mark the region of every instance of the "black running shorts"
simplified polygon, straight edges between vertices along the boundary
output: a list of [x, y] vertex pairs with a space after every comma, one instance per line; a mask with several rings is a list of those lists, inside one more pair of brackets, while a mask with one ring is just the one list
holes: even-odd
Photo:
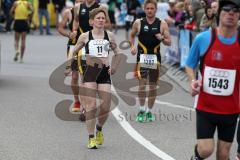
[[15, 32], [21, 33], [24, 32], [28, 32], [29, 30], [29, 26], [27, 20], [15, 20], [14, 24], [14, 28]]
[[141, 67], [140, 70], [140, 76], [142, 76], [138, 78], [143, 79], [149, 79], [149, 82], [152, 83], [156, 83], [158, 81], [159, 77], [159, 69], [157, 68], [158, 69], [153, 69], [145, 68]]
[[238, 123], [237, 132], [237, 139], [238, 147], [237, 151], [240, 155], [240, 122]]
[[218, 132], [218, 139], [227, 142], [233, 142], [236, 126], [237, 124], [238, 114], [224, 115], [210, 113], [198, 110], [196, 110], [196, 114], [197, 132], [197, 139], [211, 139], [215, 136], [214, 135], [216, 128]]
[[111, 80], [110, 76], [108, 72], [109, 68], [109, 66], [105, 66], [104, 64], [101, 68], [97, 65], [99, 64], [95, 64], [94, 66], [87, 65], [85, 69], [84, 68], [83, 77], [83, 83], [88, 82], [96, 82], [98, 84], [111, 84]]

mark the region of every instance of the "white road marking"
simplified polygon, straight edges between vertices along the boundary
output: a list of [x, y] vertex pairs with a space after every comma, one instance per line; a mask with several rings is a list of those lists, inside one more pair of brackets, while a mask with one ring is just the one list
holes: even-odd
[[120, 110], [119, 110], [117, 106], [115, 109], [111, 111], [114, 116], [117, 120], [123, 129], [136, 141], [150, 151], [158, 157], [162, 159], [163, 160], [175, 160], [175, 159], [171, 157], [167, 154], [162, 151], [155, 146], [149, 141], [146, 139], [133, 128], [127, 121], [124, 116], [119, 117], [119, 115], [123, 115]]
[[[146, 139], [131, 126], [123, 115], [121, 111], [120, 111], [118, 107], [115, 108], [115, 109], [111, 111], [113, 115], [119, 123], [124, 130], [136, 141], [147, 149], [158, 157], [162, 159], [163, 160], [176, 160], [170, 156], [166, 153], [165, 153], [158, 148], [149, 141]], [[178, 105], [167, 102], [163, 102], [163, 101], [156, 100], [155, 102], [159, 104], [165, 105], [171, 107], [181, 109], [195, 111], [195, 109], [194, 108], [190, 108], [186, 106]], [[116, 91], [114, 87], [112, 87], [111, 90], [116, 93]], [[121, 116], [121, 117], [119, 116], [120, 114]]]

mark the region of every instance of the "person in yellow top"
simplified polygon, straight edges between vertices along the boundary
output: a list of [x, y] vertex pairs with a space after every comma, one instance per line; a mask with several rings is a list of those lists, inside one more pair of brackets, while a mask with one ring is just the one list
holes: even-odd
[[[15, 49], [16, 53], [14, 58], [14, 62], [18, 60], [19, 53], [20, 55], [20, 63], [23, 63], [23, 57], [25, 49], [26, 37], [27, 33], [29, 29], [29, 25], [28, 21], [29, 19], [29, 15], [33, 12], [33, 8], [31, 4], [26, 0], [19, 0], [15, 1], [10, 11], [10, 14], [14, 17], [14, 21], [15, 39]], [[21, 49], [19, 46], [19, 42], [21, 38]]]

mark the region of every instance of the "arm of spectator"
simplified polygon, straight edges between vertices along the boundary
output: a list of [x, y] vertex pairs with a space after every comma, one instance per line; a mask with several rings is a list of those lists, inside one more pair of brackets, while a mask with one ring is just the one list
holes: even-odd
[[134, 47], [135, 37], [136, 36], [138, 32], [139, 34], [140, 28], [140, 24], [141, 26], [140, 19], [137, 19], [133, 24], [129, 39], [129, 40], [131, 47], [131, 54], [134, 55], [137, 53], [137, 50], [135, 46]]
[[171, 37], [169, 31], [169, 29], [167, 23], [163, 20], [161, 21], [160, 32], [162, 33], [160, 33], [162, 37], [160, 38], [162, 41], [164, 45], [170, 46], [171, 44]]
[[62, 35], [69, 38], [71, 37], [71, 31], [69, 32], [65, 30], [65, 28], [67, 24], [68, 20], [69, 22], [70, 11], [69, 9], [65, 9], [62, 13], [62, 19], [59, 24], [58, 27], [58, 32]]

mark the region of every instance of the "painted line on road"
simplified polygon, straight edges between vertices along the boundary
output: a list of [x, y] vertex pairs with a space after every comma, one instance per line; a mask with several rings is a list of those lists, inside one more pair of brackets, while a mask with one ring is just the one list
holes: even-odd
[[124, 130], [136, 141], [144, 147], [163, 160], [175, 160], [175, 159], [171, 157], [167, 154], [162, 151], [155, 146], [149, 141], [146, 139], [139, 133], [129, 124], [124, 116], [119, 117], [119, 115], [123, 115], [121, 111], [120, 111], [118, 107], [115, 108], [115, 109], [111, 111], [114, 116]]
[[[136, 141], [151, 152], [155, 155], [163, 160], [176, 160], [170, 156], [166, 153], [162, 151], [146, 139], [131, 126], [121, 112], [117, 106], [115, 109], [111, 111], [111, 112], [115, 118], [124, 130]], [[186, 106], [174, 104], [172, 103], [156, 100], [155, 102], [159, 104], [169, 106], [169, 107], [181, 109], [195, 111], [195, 109]], [[116, 93], [116, 92], [115, 88], [112, 88], [112, 91]], [[118, 115], [122, 115], [121, 117]]]

